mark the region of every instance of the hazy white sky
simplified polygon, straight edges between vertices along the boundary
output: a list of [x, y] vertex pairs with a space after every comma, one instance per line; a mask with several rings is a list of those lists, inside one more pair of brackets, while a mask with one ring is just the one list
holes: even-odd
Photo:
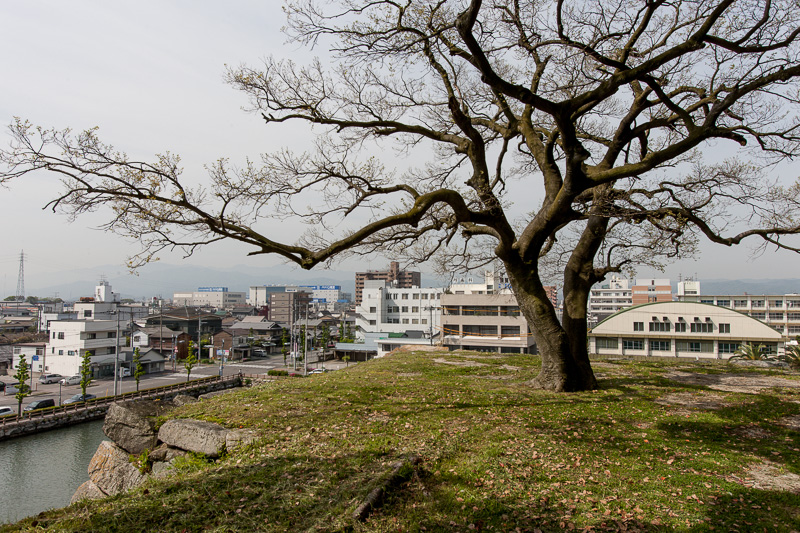
[[[280, 29], [285, 20], [278, 0], [238, 0], [233, 2], [175, 1], [26, 0], [26, 2], [0, 2], [0, 123], [8, 125], [16, 115], [42, 126], [79, 130], [99, 125], [101, 139], [132, 156], [151, 158], [153, 154], [169, 151], [181, 155], [187, 175], [202, 181], [204, 164], [224, 156], [236, 161], [282, 146], [308, 141], [303, 131], [279, 126], [265, 127], [256, 116], [241, 111], [247, 100], [222, 82], [225, 65], [256, 64], [268, 54], [307, 62], [310, 52], [287, 43]], [[0, 209], [4, 223], [0, 268], [0, 281], [9, 295], [16, 286], [20, 250], [26, 253], [26, 282], [37, 276], [54, 277], [62, 268], [112, 264], [122, 264], [137, 247], [116, 236], [90, 229], [104, 219], [101, 215], [86, 216], [71, 224], [62, 216], [41, 209], [57, 188], [52, 176], [37, 176], [0, 191]], [[701, 260], [674, 265], [663, 274], [641, 271], [641, 275], [677, 278], [679, 274], [711, 278], [757, 278], [796, 277], [797, 257], [790, 253], [771, 253], [749, 260], [747, 248], [706, 247]], [[196, 256], [194, 263], [215, 266], [242, 263], [255, 265], [276, 263], [275, 259], [246, 259], [247, 249], [238, 244], [219, 245]], [[382, 268], [387, 261], [378, 257], [373, 264], [359, 263], [352, 268]], [[164, 255], [164, 262], [178, 263], [181, 255]]]

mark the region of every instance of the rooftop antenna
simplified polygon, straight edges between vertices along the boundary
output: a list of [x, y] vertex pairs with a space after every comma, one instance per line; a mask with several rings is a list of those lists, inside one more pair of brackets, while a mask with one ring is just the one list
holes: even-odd
[[24, 275], [24, 251], [21, 250], [20, 254], [20, 258], [18, 279], [16, 293], [16, 299], [19, 303], [25, 300]]

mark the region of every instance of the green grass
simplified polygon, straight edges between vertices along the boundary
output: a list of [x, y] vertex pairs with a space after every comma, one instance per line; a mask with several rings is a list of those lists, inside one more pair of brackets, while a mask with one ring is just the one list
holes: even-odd
[[[712, 363], [607, 361], [596, 364], [601, 390], [575, 394], [557, 394], [535, 390], [525, 384], [538, 373], [539, 358], [526, 356], [491, 358], [476, 353], [401, 353], [346, 369], [304, 379], [282, 380], [181, 407], [172, 416], [199, 418], [257, 430], [262, 437], [254, 444], [213, 463], [198, 458], [184, 463], [173, 478], [155, 481], [132, 493], [52, 511], [3, 527], [1, 531], [326, 531], [593, 531], [790, 531], [800, 529], [800, 494], [776, 488], [758, 488], [748, 471], [766, 461], [779, 473], [800, 474], [800, 434], [781, 422], [800, 415], [800, 388], [771, 389], [754, 394], [715, 391], [666, 379], [670, 371], [775, 375], [799, 381], [797, 373], [748, 369]], [[350, 515], [396, 460], [414, 454], [423, 459], [407, 483], [390, 491], [383, 505], [363, 523], [354, 523]], [[713, 399], [719, 408], [706, 410], [662, 402], [667, 398]], [[485, 366], [455, 366], [432, 362], [437, 356], [456, 362], [475, 361]]]

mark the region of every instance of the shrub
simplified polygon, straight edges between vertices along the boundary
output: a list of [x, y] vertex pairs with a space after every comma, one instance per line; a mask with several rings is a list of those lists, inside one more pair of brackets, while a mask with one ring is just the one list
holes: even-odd
[[272, 369], [268, 370], [267, 375], [272, 376], [287, 376], [290, 374], [285, 370]]

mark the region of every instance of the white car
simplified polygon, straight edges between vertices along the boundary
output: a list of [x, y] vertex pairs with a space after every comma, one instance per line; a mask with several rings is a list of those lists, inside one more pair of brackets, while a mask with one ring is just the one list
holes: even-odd
[[81, 375], [75, 375], [65, 378], [60, 381], [62, 385], [75, 385], [80, 384], [82, 377]]
[[11, 407], [3, 406], [4, 407], [0, 407], [0, 416], [2, 416], [9, 415], [14, 413], [14, 411]]

